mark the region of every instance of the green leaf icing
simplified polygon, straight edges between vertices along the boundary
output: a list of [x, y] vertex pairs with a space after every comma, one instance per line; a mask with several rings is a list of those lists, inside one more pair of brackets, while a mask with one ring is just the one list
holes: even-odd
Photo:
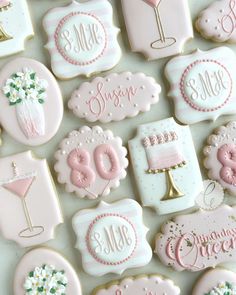
[[236, 285], [228, 282], [222, 282], [218, 284], [217, 287], [212, 288], [212, 290], [207, 293], [203, 294], [206, 295], [236, 295]]

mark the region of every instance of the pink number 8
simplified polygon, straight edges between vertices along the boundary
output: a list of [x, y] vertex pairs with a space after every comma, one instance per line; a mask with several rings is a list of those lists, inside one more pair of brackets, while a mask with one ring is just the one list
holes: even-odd
[[234, 144], [225, 144], [218, 150], [217, 157], [220, 162], [223, 166], [220, 171], [220, 175], [221, 177], [225, 182], [229, 184], [234, 185], [236, 184], [236, 145]]

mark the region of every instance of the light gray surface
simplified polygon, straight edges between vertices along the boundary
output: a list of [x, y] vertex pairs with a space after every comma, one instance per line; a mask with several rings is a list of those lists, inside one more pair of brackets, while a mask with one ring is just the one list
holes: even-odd
[[[134, 137], [137, 125], [166, 118], [174, 115], [172, 102], [166, 95], [168, 85], [163, 75], [164, 66], [169, 59], [164, 59], [160, 61], [146, 62], [142, 55], [131, 53], [128, 42], [119, 0], [112, 0], [115, 22], [121, 29], [119, 41], [123, 51], [123, 56], [119, 64], [113, 71], [119, 72], [128, 70], [134, 72], [142, 71], [148, 75], [154, 76], [161, 85], [163, 89], [161, 96], [160, 103], [152, 107], [151, 111], [131, 119], [127, 119], [119, 123], [101, 124], [101, 126], [110, 129], [117, 135], [122, 137], [126, 146], [128, 140]], [[90, 294], [93, 288], [114, 279], [119, 279], [118, 275], [107, 275], [100, 278], [95, 278], [84, 273], [81, 267], [81, 257], [79, 252], [74, 248], [75, 238], [71, 225], [71, 218], [79, 209], [93, 207], [100, 201], [79, 200], [75, 195], [66, 193], [63, 186], [57, 185], [59, 195], [65, 218], [65, 223], [56, 230], [56, 239], [47, 244], [65, 255], [72, 263], [79, 275], [82, 285], [84, 295]], [[50, 64], [48, 52], [43, 47], [46, 42], [46, 36], [41, 25], [43, 16], [49, 8], [59, 6], [71, 2], [66, 0], [28, 0], [35, 31], [35, 37], [26, 43], [26, 51], [19, 55], [37, 59], [50, 68]], [[48, 144], [32, 149], [38, 157], [46, 157], [49, 162], [55, 182], [56, 178], [53, 168], [54, 160], [53, 155], [60, 141], [72, 130], [86, 124], [85, 121], [77, 119], [67, 108], [67, 102], [72, 91], [87, 79], [77, 78], [72, 80], [60, 82], [65, 104], [65, 112], [63, 121], [60, 129], [56, 136]], [[12, 284], [15, 266], [27, 249], [21, 249], [13, 242], [7, 241], [0, 237], [0, 295], [13, 295]], [[126, 271], [122, 276], [144, 273], [159, 273], [169, 277], [174, 280], [176, 284], [180, 286], [182, 295], [190, 295], [194, 283], [201, 273], [175, 272], [161, 264], [155, 254], [150, 264], [143, 268]], [[191, 129], [202, 168], [202, 148], [205, 144], [206, 137], [211, 133], [214, 128], [223, 124], [234, 118], [234, 116], [222, 117], [215, 122], [204, 122], [193, 125]], [[139, 199], [133, 178], [132, 170], [130, 165], [127, 178], [121, 182], [121, 186], [103, 200], [110, 202], [126, 197]], [[159, 217], [152, 209], [144, 208], [144, 224], [149, 227], [148, 239], [153, 247], [155, 234], [160, 230], [160, 225], [172, 216]], [[0, 152], [1, 157], [26, 150], [27, 147], [17, 143], [3, 131], [2, 137], [3, 143]], [[220, 46], [210, 41], [206, 41], [195, 32], [195, 39], [189, 42], [185, 48], [186, 54], [198, 47], [203, 50]], [[199, 11], [212, 1], [208, 0], [189, 0], [193, 19], [195, 19]], [[15, 56], [0, 59], [0, 66], [6, 63]], [[235, 198], [227, 197], [227, 203], [231, 204], [236, 202]], [[228, 45], [232, 48], [236, 51], [236, 46]], [[203, 178], [207, 177], [203, 168]], [[14, 211], [8, 213], [14, 215]]]

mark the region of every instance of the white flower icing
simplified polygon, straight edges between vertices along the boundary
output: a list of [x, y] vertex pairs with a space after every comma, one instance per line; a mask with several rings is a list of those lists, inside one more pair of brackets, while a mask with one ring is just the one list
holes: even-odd
[[217, 287], [215, 287], [209, 292], [203, 295], [236, 295], [236, 285], [228, 282], [220, 282]]

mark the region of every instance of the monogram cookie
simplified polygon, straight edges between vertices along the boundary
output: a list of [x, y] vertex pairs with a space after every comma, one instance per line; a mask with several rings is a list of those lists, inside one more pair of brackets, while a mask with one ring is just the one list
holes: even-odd
[[211, 39], [216, 42], [225, 42], [236, 43], [236, 4], [235, 0], [217, 0], [212, 3], [209, 7], [205, 9], [200, 13], [196, 22], [196, 28], [200, 33], [204, 37], [207, 39]]
[[56, 152], [55, 156], [57, 161], [55, 165], [55, 169], [58, 174], [58, 181], [61, 183], [66, 185], [66, 191], [71, 192], [75, 192], [79, 197], [83, 198], [86, 196], [90, 199], [94, 199], [100, 196], [104, 196], [109, 194], [111, 189], [119, 186], [120, 180], [126, 177], [126, 169], [128, 165], [128, 161], [126, 158], [127, 152], [126, 148], [122, 146], [122, 141], [120, 137], [115, 137], [111, 131], [103, 131], [100, 127], [96, 126], [92, 128], [85, 126], [77, 131], [73, 131], [70, 133], [68, 138], [64, 139], [60, 145], [60, 149]]
[[19, 263], [16, 268], [14, 280], [14, 295], [36, 295], [40, 294], [45, 295], [53, 294], [60, 295], [71, 294], [82, 295], [81, 287], [80, 282], [75, 271], [72, 266], [65, 258], [55, 251], [51, 249], [47, 248], [37, 248], [25, 254]]
[[191, 19], [188, 5], [188, 1], [182, 0], [121, 0], [128, 35], [132, 51], [137, 52], [142, 52], [148, 60], [153, 60], [179, 54], [187, 40], [193, 38], [193, 32]]
[[166, 214], [174, 212], [181, 211], [194, 206], [196, 196], [202, 191], [202, 179], [196, 154], [189, 127], [180, 125], [175, 122], [173, 118], [169, 118], [161, 121], [139, 126], [137, 136], [129, 142], [129, 150], [135, 178], [142, 202], [144, 206], [153, 207], [160, 214]]
[[232, 195], [236, 196], [236, 144], [235, 140], [236, 136], [236, 122], [229, 122], [226, 126], [222, 126], [217, 129], [213, 135], [209, 136], [208, 141], [209, 145], [204, 148], [204, 153], [205, 157], [204, 164], [208, 171], [208, 176], [212, 179], [217, 181]]
[[127, 72], [120, 74], [111, 74], [103, 78], [99, 77], [95, 78], [91, 83], [84, 82], [79, 89], [74, 92], [68, 104], [69, 108], [73, 110], [74, 114], [80, 118], [84, 118], [91, 122], [99, 121], [105, 123], [113, 121], [120, 121], [127, 117], [134, 117], [140, 112], [145, 112], [150, 110], [151, 105], [157, 103], [159, 100], [159, 95], [161, 91], [161, 87], [157, 84], [153, 78], [148, 77], [141, 73], [133, 74], [129, 72]]
[[80, 250], [82, 257], [82, 262], [84, 270], [89, 274], [95, 276], [102, 276], [108, 273], [122, 274], [127, 269], [140, 267], [149, 263], [152, 257], [152, 250], [146, 240], [146, 236], [148, 229], [143, 225], [142, 216], [142, 208], [137, 202], [131, 199], [124, 199], [112, 204], [101, 202], [97, 208], [81, 210], [73, 217], [72, 223], [77, 239], [76, 247]]
[[1, 18], [0, 27], [0, 57], [2, 57], [14, 54], [24, 50], [24, 46], [25, 40], [31, 38], [34, 34], [30, 16], [26, 0], [0, 0], [0, 20]]
[[[236, 261], [236, 207], [231, 207], [223, 204], [222, 206], [213, 211], [198, 211], [194, 213], [185, 215], [180, 215], [176, 217], [171, 221], [166, 222], [162, 228], [161, 233], [157, 234], [156, 239], [155, 253], [156, 253], [163, 264], [172, 268], [177, 271], [181, 271], [186, 270], [194, 272], [201, 271], [207, 268], [216, 266], [223, 263]], [[198, 294], [206, 294], [204, 293], [195, 293]]]
[[113, 14], [112, 7], [108, 0], [92, 0], [94, 1], [81, 2], [73, 1], [67, 6], [52, 9], [48, 12], [43, 21], [43, 25], [48, 37], [48, 42], [46, 46], [51, 56], [51, 64], [52, 70], [57, 77], [61, 79], [69, 79], [81, 75], [90, 76], [91, 74], [112, 69], [119, 61], [121, 57], [121, 50], [117, 41], [117, 36], [120, 30], [114, 26], [112, 18]]
[[167, 65], [165, 69], [165, 73], [171, 87], [169, 94], [174, 100], [175, 106], [175, 114], [178, 120], [185, 124], [192, 124], [206, 120], [215, 120], [222, 115], [236, 114], [236, 84], [233, 77], [236, 75], [236, 55], [232, 50], [226, 47], [221, 47], [204, 52], [199, 50], [189, 55], [177, 57], [171, 60]]

